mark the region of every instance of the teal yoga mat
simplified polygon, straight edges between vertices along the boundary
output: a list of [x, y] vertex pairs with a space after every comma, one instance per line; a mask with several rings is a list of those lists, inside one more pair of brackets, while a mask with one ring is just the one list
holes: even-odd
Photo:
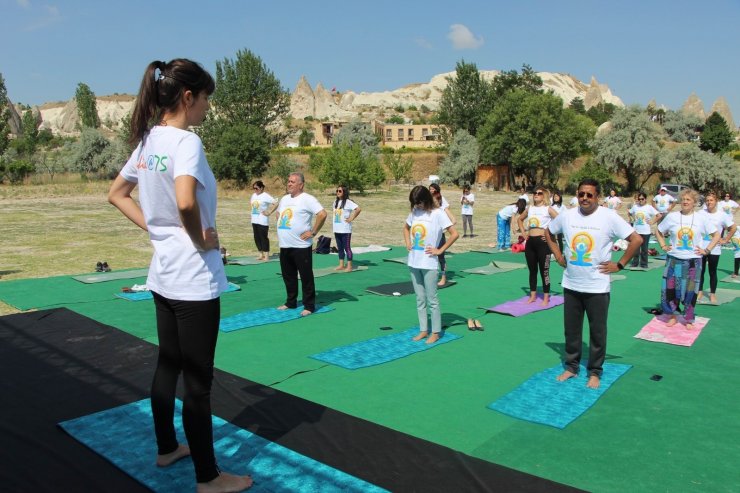
[[[227, 317], [221, 319], [219, 329], [223, 332], [228, 332], [257, 326], [284, 322], [301, 318], [301, 311], [305, 308], [301, 305], [294, 309], [279, 310], [273, 307], [244, 312]], [[333, 307], [323, 306], [317, 306], [314, 312], [310, 317], [327, 312], [332, 311]]]
[[600, 386], [597, 390], [585, 387], [588, 377], [587, 369], [582, 365], [578, 376], [562, 382], [557, 382], [556, 377], [563, 372], [563, 367], [559, 365], [545, 370], [534, 375], [518, 387], [487, 406], [488, 408], [519, 419], [547, 425], [563, 429], [592, 406], [612, 385], [618, 379], [630, 369], [632, 365], [604, 363]]
[[93, 274], [76, 276], [72, 276], [72, 278], [80, 282], [87, 284], [104, 282], [113, 280], [130, 279], [142, 277], [146, 277], [148, 274], [148, 268], [146, 269], [140, 269], [106, 272], [97, 274]]
[[[376, 486], [272, 442], [213, 415], [213, 431], [215, 455], [220, 468], [234, 474], [249, 474], [255, 483], [248, 491], [261, 492], [381, 492], [386, 491]], [[191, 459], [183, 459], [166, 468], [155, 467], [154, 460], [157, 452], [149, 398], [61, 423], [58, 425], [76, 439], [155, 492], [174, 492], [195, 491], [195, 477]], [[176, 400], [175, 424], [178, 437], [181, 443], [186, 443], [182, 426], [182, 402]]]
[[377, 365], [391, 361], [419, 352], [431, 349], [445, 343], [454, 341], [463, 337], [458, 335], [445, 331], [440, 339], [432, 344], [426, 344], [425, 340], [415, 341], [411, 339], [420, 332], [418, 327], [414, 327], [403, 332], [374, 338], [331, 349], [311, 356], [314, 359], [352, 370]]
[[[154, 298], [150, 291], [140, 291], [138, 292], [125, 292], [115, 293], [115, 296], [129, 301], [141, 301], [150, 300]], [[226, 293], [242, 290], [239, 285], [229, 282], [227, 289], [223, 292]]]

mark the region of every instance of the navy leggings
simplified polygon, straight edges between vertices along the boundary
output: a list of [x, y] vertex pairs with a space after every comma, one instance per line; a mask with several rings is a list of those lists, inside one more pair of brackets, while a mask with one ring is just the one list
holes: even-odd
[[348, 261], [352, 261], [353, 257], [351, 246], [351, 233], [334, 233], [337, 245], [338, 255], [340, 260], [343, 260], [345, 257], [345, 252]]

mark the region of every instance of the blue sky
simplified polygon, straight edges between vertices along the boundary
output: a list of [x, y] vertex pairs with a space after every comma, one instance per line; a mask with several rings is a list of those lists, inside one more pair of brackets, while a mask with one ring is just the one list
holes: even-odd
[[32, 104], [71, 99], [79, 82], [86, 82], [97, 95], [136, 92], [145, 66], [154, 59], [192, 58], [213, 72], [217, 60], [234, 57], [239, 49], [249, 49], [261, 57], [289, 91], [303, 74], [314, 87], [320, 81], [325, 87], [358, 92], [391, 90], [410, 83], [427, 81], [434, 75], [453, 70], [460, 59], [476, 63], [480, 70], [519, 70], [524, 62], [538, 71], [569, 73], [587, 83], [593, 75], [626, 103], [647, 104], [651, 99], [677, 110], [693, 91], [701, 98], [707, 111], [719, 96], [727, 98], [737, 124], [740, 120], [740, 64], [738, 60], [740, 13], [740, 0], [706, 0], [702, 2], [679, 0], [471, 0], [437, 1], [389, 0], [328, 2], [255, 0], [167, 1], [0, 0], [0, 67], [11, 101]]

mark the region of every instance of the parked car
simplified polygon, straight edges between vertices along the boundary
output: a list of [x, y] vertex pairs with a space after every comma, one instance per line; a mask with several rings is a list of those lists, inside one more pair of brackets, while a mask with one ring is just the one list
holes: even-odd
[[[692, 188], [687, 186], [679, 184], [662, 183], [657, 187], [656, 194], [662, 189], [660, 188], [666, 188], [668, 194], [669, 194], [678, 200], [679, 199], [679, 195], [682, 190]], [[699, 201], [698, 206], [703, 206], [705, 198], [703, 194], [699, 194]]]

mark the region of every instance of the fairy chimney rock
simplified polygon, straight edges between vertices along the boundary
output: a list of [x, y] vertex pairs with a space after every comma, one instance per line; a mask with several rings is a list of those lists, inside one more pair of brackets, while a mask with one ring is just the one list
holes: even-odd
[[726, 100], [722, 95], [713, 103], [710, 113], [716, 112], [723, 117], [728, 125], [729, 129], [734, 132], [736, 128], [729, 106]]
[[596, 79], [592, 76], [590, 83], [584, 97], [584, 105], [586, 109], [596, 106], [603, 102], [602, 90]]
[[315, 117], [315, 96], [313, 91], [305, 76], [301, 76], [294, 91], [291, 96], [290, 104], [292, 116], [298, 119], [302, 119], [308, 116]]
[[694, 115], [700, 118], [702, 121], [706, 119], [706, 116], [703, 103], [698, 97], [695, 93], [692, 93], [683, 105], [681, 111], [689, 115]]

